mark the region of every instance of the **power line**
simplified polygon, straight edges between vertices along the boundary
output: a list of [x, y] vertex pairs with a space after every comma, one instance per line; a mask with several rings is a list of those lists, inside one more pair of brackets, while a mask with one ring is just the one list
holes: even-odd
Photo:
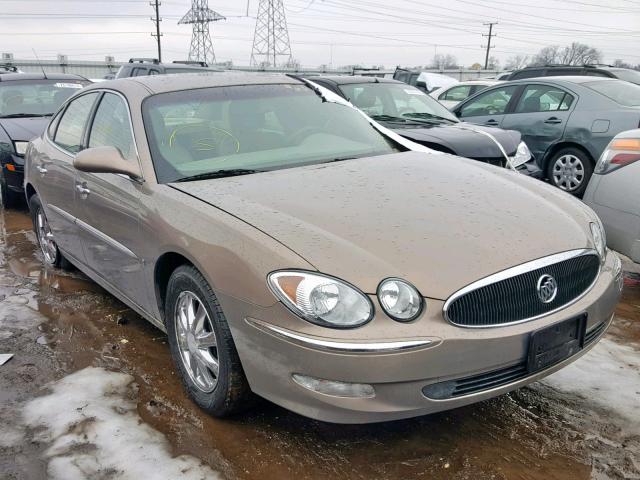
[[489, 27], [489, 31], [488, 35], [483, 35], [483, 37], [487, 37], [488, 40], [487, 43], [485, 61], [485, 70], [489, 69], [488, 68], [489, 58], [490, 51], [492, 47], [491, 44], [491, 39], [497, 35], [493, 34], [492, 33], [494, 24], [495, 25], [497, 25], [497, 22], [491, 22], [487, 23], [483, 23], [484, 26], [488, 25]]
[[155, 13], [155, 17], [152, 18], [152, 20], [155, 24], [156, 28], [156, 33], [151, 33], [151, 36], [156, 38], [157, 42], [157, 49], [158, 61], [162, 63], [162, 59], [161, 40], [162, 34], [160, 30], [160, 25], [161, 19], [159, 15], [159, 8], [161, 4], [158, 0], [154, 0], [156, 1], [149, 4], [154, 7]]

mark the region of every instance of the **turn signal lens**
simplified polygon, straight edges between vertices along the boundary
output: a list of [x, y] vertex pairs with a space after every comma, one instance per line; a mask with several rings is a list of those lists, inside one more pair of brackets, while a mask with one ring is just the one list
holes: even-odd
[[268, 283], [275, 295], [296, 314], [309, 322], [319, 325], [332, 328], [353, 328], [363, 325], [372, 319], [374, 310], [369, 298], [357, 289], [343, 281], [319, 273], [299, 271], [280, 271], [269, 274]]
[[611, 141], [607, 148], [601, 156], [594, 170], [594, 173], [603, 175], [614, 171], [618, 169], [640, 160], [640, 139], [630, 138], [619, 138]]
[[640, 151], [640, 139], [630, 139], [622, 138], [620, 139], [614, 139], [611, 143], [609, 148], [617, 150], [623, 150]]

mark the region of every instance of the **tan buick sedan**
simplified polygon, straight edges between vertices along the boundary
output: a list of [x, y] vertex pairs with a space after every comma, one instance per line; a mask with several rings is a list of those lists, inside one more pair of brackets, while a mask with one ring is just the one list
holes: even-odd
[[558, 370], [588, 351], [606, 332], [621, 291], [621, 265], [616, 255], [606, 250], [601, 224], [591, 210], [564, 193], [513, 172], [444, 154], [420, 152], [313, 83], [285, 76], [215, 74], [135, 78], [97, 84], [74, 95], [28, 149], [25, 188], [44, 262], [57, 268], [73, 264], [167, 334], [170, 348], [187, 392], [200, 407], [215, 415], [226, 415], [248, 406], [254, 393], [308, 417], [339, 423], [362, 423], [404, 418], [457, 407], [508, 392]]

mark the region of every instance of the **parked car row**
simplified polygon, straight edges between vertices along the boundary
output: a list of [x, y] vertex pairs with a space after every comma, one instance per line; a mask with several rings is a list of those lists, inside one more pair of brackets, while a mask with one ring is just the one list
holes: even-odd
[[[362, 95], [391, 98], [394, 105], [434, 129], [459, 124], [432, 98], [393, 82], [349, 83], [330, 89], [310, 80], [281, 75], [219, 75], [144, 76], [89, 85], [67, 100], [26, 151], [25, 190], [43, 260], [51, 267], [75, 266], [167, 334], [170, 349], [187, 393], [200, 407], [219, 417], [248, 408], [254, 393], [308, 417], [339, 423], [362, 423], [405, 418], [453, 408], [505, 393], [561, 369], [590, 350], [607, 331], [622, 288], [621, 260], [607, 249], [601, 221], [585, 204], [551, 186], [489, 163], [455, 157], [410, 142], [391, 119], [392, 132], [342, 98], [365, 102]], [[517, 142], [507, 132], [502, 142]]]

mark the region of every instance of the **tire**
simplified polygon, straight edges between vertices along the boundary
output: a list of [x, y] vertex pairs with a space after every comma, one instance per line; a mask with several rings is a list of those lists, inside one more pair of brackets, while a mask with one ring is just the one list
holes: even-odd
[[570, 147], [561, 149], [552, 156], [547, 165], [547, 177], [553, 185], [575, 196], [580, 197], [583, 195], [593, 172], [594, 165], [592, 160], [586, 153], [579, 149]]
[[[172, 274], [168, 283], [165, 305], [165, 321], [170, 349], [179, 375], [188, 394], [198, 406], [213, 416], [222, 417], [243, 411], [253, 405], [254, 399], [243, 371], [228, 324], [216, 296], [202, 274], [192, 266], [184, 265], [177, 268]], [[183, 308], [191, 303], [194, 315], [182, 314]], [[203, 319], [202, 308], [207, 315]], [[214, 362], [217, 361], [217, 376]]]
[[[42, 254], [45, 265], [66, 270], [72, 270], [73, 266], [66, 259], [59, 250], [52, 236], [42, 205], [37, 195], [33, 195], [29, 200], [29, 207], [37, 242]], [[47, 235], [51, 235], [49, 238], [43, 238]]]
[[17, 193], [8, 189], [6, 182], [3, 176], [0, 180], [0, 195], [3, 207], [5, 208], [14, 208], [20, 204], [20, 195]]

